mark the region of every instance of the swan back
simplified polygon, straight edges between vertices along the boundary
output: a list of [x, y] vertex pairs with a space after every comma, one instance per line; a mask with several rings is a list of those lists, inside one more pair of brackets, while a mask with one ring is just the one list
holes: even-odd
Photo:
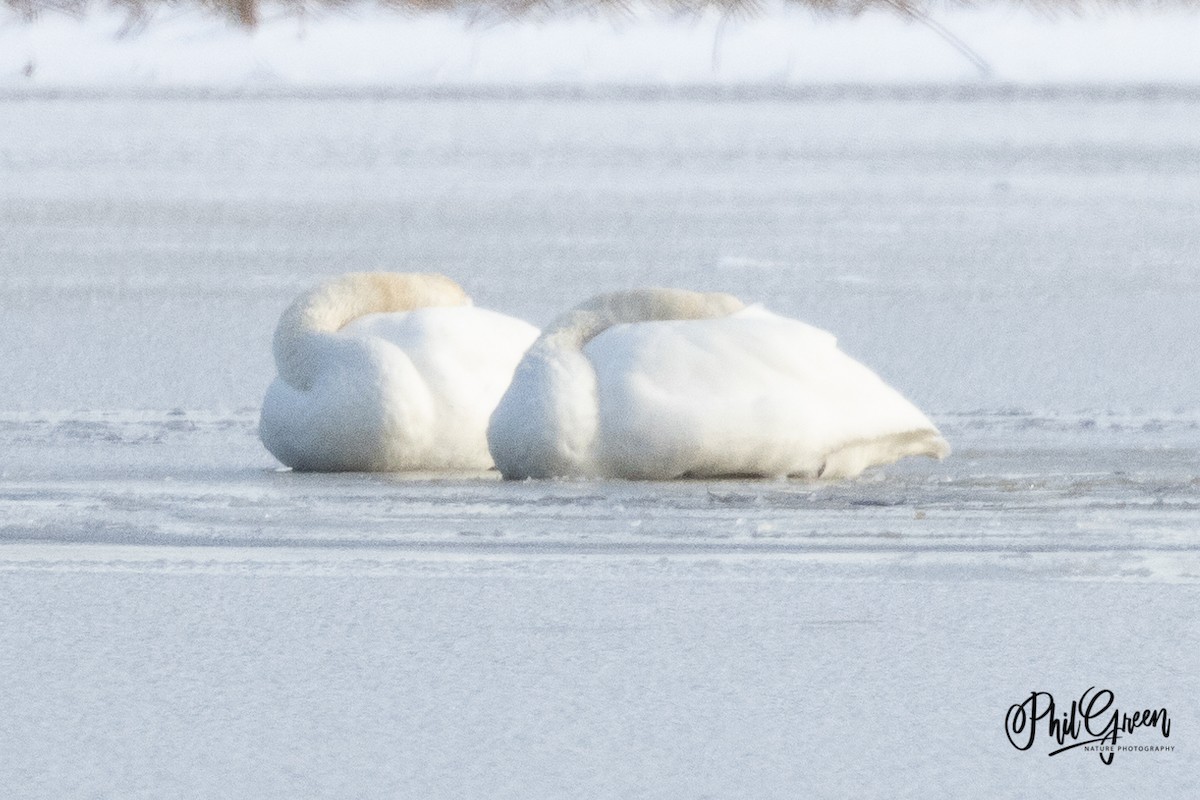
[[927, 417], [864, 365], [841, 352], [832, 334], [753, 306], [723, 319], [659, 322], [611, 329], [583, 348], [597, 375], [600, 433], [593, 447], [594, 458], [611, 475], [636, 478], [739, 475], [852, 477], [867, 467], [919, 452], [940, 456], [944, 443]]

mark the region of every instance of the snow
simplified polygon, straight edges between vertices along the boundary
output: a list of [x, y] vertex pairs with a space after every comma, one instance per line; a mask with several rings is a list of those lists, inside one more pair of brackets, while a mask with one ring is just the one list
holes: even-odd
[[[1188, 84], [1200, 80], [1200, 15], [1184, 7], [1143, 10], [1099, 7], [1082, 14], [1058, 13], [1001, 3], [987, 8], [934, 8], [928, 26], [894, 12], [874, 10], [854, 17], [818, 15], [803, 7], [768, 2], [758, 13], [727, 16], [712, 10], [699, 15], [670, 14], [634, 4], [623, 12], [475, 19], [460, 13], [403, 14], [365, 6], [305, 16], [275, 15], [251, 33], [193, 9], [160, 9], [146, 24], [131, 22], [118, 10], [97, 9], [80, 19], [48, 13], [33, 26], [22, 25], [13, 13], [0, 30], [0, 88], [23, 91], [29, 89], [170, 88], [235, 90], [326, 87], [395, 88], [444, 86], [597, 85], [799, 86], [817, 84], [1012, 83], [1021, 85]], [[953, 39], [942, 37], [933, 26], [946, 30]], [[965, 56], [955, 39], [971, 51]]]
[[[620, 568], [594, 561], [572, 570], [480, 572], [443, 561], [435, 573], [407, 566], [388, 576], [290, 574], [262, 568], [241, 572], [169, 571], [161, 564], [139, 569], [27, 571], [2, 575], [10, 598], [0, 608], [0, 666], [8, 676], [36, 675], [36, 683], [7, 681], [6, 712], [0, 719], [6, 786], [20, 786], [25, 797], [211, 795], [274, 798], [343, 796], [656, 798], [720, 796], [779, 798], [857, 794], [906, 798], [985, 792], [991, 798], [1024, 798], [1045, 789], [1138, 797], [1186, 794], [1196, 776], [1186, 724], [1200, 709], [1185, 685], [1197, 643], [1195, 622], [1177, 608], [1197, 601], [1195, 585], [1164, 592], [1161, 586], [970, 581], [877, 583], [793, 575], [779, 565], [737, 573], [676, 562]], [[1018, 753], [1004, 740], [1003, 713], [1035, 687], [1054, 686], [1061, 700], [1080, 682], [1101, 679], [1129, 708], [1166, 702], [1176, 724], [1169, 740], [1174, 753], [1119, 754], [1110, 768], [1090, 753]], [[1139, 656], [1131, 654], [1127, 608], [1151, 622], [1137, 633]]]

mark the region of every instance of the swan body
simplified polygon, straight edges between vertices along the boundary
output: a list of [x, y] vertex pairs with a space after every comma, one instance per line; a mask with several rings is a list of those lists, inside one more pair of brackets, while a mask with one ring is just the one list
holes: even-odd
[[870, 466], [889, 463], [908, 455], [946, 456], [950, 448], [926, 416], [867, 368], [840, 351], [832, 334], [755, 306], [747, 307], [730, 295], [659, 289], [602, 295], [559, 318], [527, 351], [489, 423], [488, 442], [496, 464], [506, 478], [591, 477], [662, 479], [742, 475], [753, 476], [854, 477]]
[[485, 436], [489, 416], [509, 383], [516, 364], [539, 332], [530, 324], [495, 312], [474, 308], [461, 288], [444, 276], [388, 273], [355, 273], [333, 280], [298, 297], [282, 316], [275, 331], [274, 350], [278, 376], [266, 391], [258, 432], [265, 447], [284, 464], [299, 470], [340, 471], [479, 470], [493, 467]]

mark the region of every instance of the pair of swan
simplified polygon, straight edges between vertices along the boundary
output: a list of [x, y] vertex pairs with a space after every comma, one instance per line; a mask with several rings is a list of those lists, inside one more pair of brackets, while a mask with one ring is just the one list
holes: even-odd
[[833, 335], [723, 294], [654, 288], [602, 295], [569, 311], [541, 332], [526, 322], [475, 307], [457, 283], [438, 275], [360, 273], [339, 278], [301, 295], [282, 315], [273, 339], [278, 376], [267, 391], [260, 424], [261, 441], [282, 463], [299, 470], [425, 471], [499, 469], [505, 478], [592, 477], [659, 479], [740, 475], [847, 478], [911, 454], [944, 458], [950, 448], [926, 416], [864, 366], [839, 351]]

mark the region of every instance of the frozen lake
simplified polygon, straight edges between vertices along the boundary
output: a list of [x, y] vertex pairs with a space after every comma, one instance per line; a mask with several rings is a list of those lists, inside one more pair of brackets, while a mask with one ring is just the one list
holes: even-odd
[[[1069, 789], [1135, 797], [1179, 794], [1197, 781], [1200, 535], [1200, 224], [1200, 96], [1188, 90], [891, 89], [495, 93], [487, 90], [292, 96], [13, 94], [0, 99], [0, 367], [0, 783], [30, 797], [280, 796], [565, 797], [1025, 796]], [[480, 304], [538, 322], [596, 292], [645, 284], [723, 290], [821, 326], [929, 413], [956, 450], [946, 462], [908, 461], [843, 484], [766, 481], [502, 483], [493, 474], [448, 476], [301, 475], [281, 471], [255, 439], [256, 408], [272, 375], [269, 338], [278, 314], [298, 290], [341, 271], [382, 268], [446, 272]], [[1169, 753], [1121, 753], [1109, 768], [1091, 753], [1016, 752], [1004, 738], [1004, 711], [1037, 688], [1066, 703], [1094, 684], [1113, 689], [1122, 708], [1169, 707], [1173, 737], [1139, 730], [1130, 742], [1175, 745]]]

